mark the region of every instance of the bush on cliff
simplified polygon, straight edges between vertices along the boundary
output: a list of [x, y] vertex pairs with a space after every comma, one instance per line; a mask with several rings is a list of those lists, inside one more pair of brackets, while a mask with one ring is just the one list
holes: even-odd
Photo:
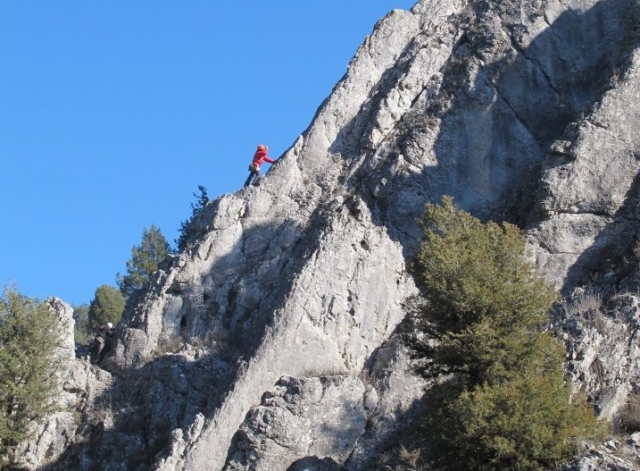
[[89, 325], [92, 333], [95, 333], [100, 326], [105, 324], [110, 321], [114, 326], [120, 322], [125, 306], [126, 301], [121, 292], [115, 287], [108, 285], [102, 285], [95, 290], [94, 298], [91, 302], [87, 313]]
[[179, 251], [183, 251], [187, 248], [191, 238], [195, 236], [194, 222], [199, 215], [201, 214], [209, 202], [207, 191], [205, 187], [201, 185], [198, 185], [199, 194], [192, 194], [197, 199], [195, 203], [191, 203], [192, 214], [188, 220], [182, 221], [179, 230], [179, 238], [175, 240], [175, 242]]
[[89, 345], [93, 337], [93, 330], [90, 324], [89, 317], [89, 313], [90, 305], [85, 304], [71, 306], [73, 307], [73, 318], [75, 322], [74, 327], [74, 339], [77, 344], [84, 345]]
[[451, 470], [541, 470], [571, 458], [576, 451], [577, 438], [598, 436], [602, 430], [585, 398], [579, 396], [571, 398], [569, 385], [563, 374], [563, 346], [543, 329], [557, 295], [553, 289], [546, 285], [526, 256], [524, 241], [517, 227], [509, 224], [483, 223], [457, 207], [450, 198], [444, 198], [442, 205], [428, 205], [421, 223], [425, 236], [413, 266], [418, 281], [423, 284], [424, 299], [418, 305], [415, 319], [419, 334], [410, 337], [409, 342], [421, 374], [429, 378], [450, 379], [433, 389], [431, 402], [434, 407], [426, 420], [425, 430], [435, 468]]
[[54, 409], [51, 399], [59, 387], [56, 374], [59, 364], [54, 354], [55, 350], [60, 344], [60, 324], [57, 316], [45, 303], [23, 296], [13, 289], [5, 289], [4, 294], [0, 299], [0, 465], [4, 465], [10, 460], [12, 447], [28, 437], [30, 423], [43, 417]]
[[124, 275], [118, 273], [117, 278], [117, 284], [123, 296], [128, 299], [144, 287], [151, 277], [158, 269], [159, 264], [164, 261], [167, 256], [173, 252], [169, 244], [159, 228], [153, 224], [149, 229], [145, 228], [142, 236], [141, 245], [132, 247], [132, 258], [126, 263], [127, 271]]

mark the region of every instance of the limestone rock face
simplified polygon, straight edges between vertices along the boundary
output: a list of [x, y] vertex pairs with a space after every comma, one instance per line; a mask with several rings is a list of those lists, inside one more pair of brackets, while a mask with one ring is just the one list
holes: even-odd
[[538, 203], [539, 210], [547, 216], [530, 232], [534, 236], [538, 261], [547, 276], [559, 287], [571, 287], [582, 282], [589, 275], [600, 277], [616, 271], [625, 256], [632, 258], [632, 246], [636, 239], [639, 195], [636, 181], [640, 162], [639, 158], [640, 140], [637, 131], [640, 110], [628, 104], [633, 102], [640, 92], [640, 55], [636, 49], [627, 59], [624, 75], [616, 78], [614, 87], [604, 92], [602, 97], [585, 116], [568, 126], [560, 140], [556, 141], [544, 163], [542, 183]]
[[635, 0], [500, 1], [419, 0], [411, 11], [393, 11], [380, 21], [357, 51], [344, 76], [318, 110], [310, 126], [268, 172], [260, 186], [241, 189], [210, 202], [192, 223], [194, 236], [186, 250], [166, 262], [128, 310], [115, 335], [115, 345], [101, 366], [111, 373], [109, 387], [92, 404], [104, 403], [104, 420], [94, 420], [50, 469], [224, 470], [381, 469], [393, 460], [412, 470], [421, 458], [410, 451], [423, 406], [424, 382], [412, 374], [406, 351], [398, 340], [405, 314], [404, 301], [419, 292], [405, 268], [422, 235], [416, 222], [427, 202], [437, 202], [446, 194], [475, 216], [517, 223], [525, 230], [530, 251], [546, 277], [574, 303], [580, 293], [599, 292], [602, 302], [594, 309], [565, 309], [552, 326], [567, 344], [568, 364], [577, 385], [591, 396], [603, 417], [618, 418], [628, 398], [638, 394], [636, 300], [638, 287], [637, 202], [639, 89], [637, 35], [640, 14]]
[[284, 377], [279, 380], [273, 390], [265, 393], [261, 405], [252, 409], [239, 430], [235, 447], [237, 451], [229, 460], [225, 469], [247, 469], [259, 463], [261, 467], [275, 469], [279, 467], [284, 460], [291, 463], [308, 455], [323, 456], [334, 456], [341, 462], [345, 461], [351, 451], [353, 445], [364, 432], [366, 424], [366, 412], [363, 399], [365, 388], [358, 378], [350, 376], [340, 377], [325, 377], [301, 379]]
[[613, 439], [605, 442], [604, 444], [596, 446], [589, 444], [585, 445], [584, 456], [577, 460], [561, 467], [558, 471], [594, 471], [605, 470], [628, 471], [637, 471], [640, 460], [640, 433], [633, 433], [624, 443]]
[[568, 369], [575, 380], [575, 386], [596, 392], [593, 398], [601, 417], [612, 420], [628, 401], [630, 395], [637, 394], [640, 383], [640, 365], [637, 360], [640, 355], [640, 346], [636, 340], [640, 329], [640, 300], [634, 295], [628, 294], [616, 295], [605, 304], [591, 295], [579, 294], [573, 302], [567, 305], [562, 323], [563, 338], [567, 347]]

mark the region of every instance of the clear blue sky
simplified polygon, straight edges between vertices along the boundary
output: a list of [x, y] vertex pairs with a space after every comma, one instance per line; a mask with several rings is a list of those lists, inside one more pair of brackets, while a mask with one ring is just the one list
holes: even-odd
[[246, 169], [257, 143], [268, 144], [272, 158], [280, 156], [309, 125], [315, 112], [344, 73], [357, 48], [379, 19], [394, 8], [410, 9], [416, 0], [281, 0], [267, 1], [175, 0], [98, 1], [92, 0], [0, 1], [0, 245], [4, 254], [0, 262], [0, 286], [15, 285], [22, 294], [43, 299], [53, 294], [74, 305], [90, 302], [98, 285], [115, 283], [117, 272], [125, 273], [132, 247], [140, 243], [143, 229], [155, 223], [172, 244], [182, 221], [189, 218], [198, 184], [207, 188], [210, 199], [240, 189], [247, 174]]

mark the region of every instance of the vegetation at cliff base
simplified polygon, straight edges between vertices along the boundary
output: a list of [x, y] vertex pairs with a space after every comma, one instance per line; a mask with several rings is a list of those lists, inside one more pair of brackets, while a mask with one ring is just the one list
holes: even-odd
[[61, 332], [58, 316], [44, 303], [19, 294], [16, 290], [7, 288], [0, 300], [0, 464], [5, 464], [12, 448], [27, 437], [30, 423], [43, 417], [54, 409], [50, 399], [58, 389], [58, 380], [56, 374], [59, 364], [54, 353], [60, 344]]
[[484, 223], [458, 208], [447, 196], [440, 205], [429, 204], [421, 222], [425, 237], [412, 267], [424, 294], [415, 307], [415, 331], [406, 337], [421, 375], [438, 380], [429, 397], [432, 410], [426, 415], [424, 431], [434, 469], [451, 470], [500, 470], [527, 471], [544, 470], [570, 459], [577, 451], [578, 439], [599, 436], [603, 429], [583, 396], [571, 397], [571, 389], [563, 371], [564, 347], [543, 328], [558, 294], [546, 285], [526, 256], [524, 240], [518, 228], [509, 224]]

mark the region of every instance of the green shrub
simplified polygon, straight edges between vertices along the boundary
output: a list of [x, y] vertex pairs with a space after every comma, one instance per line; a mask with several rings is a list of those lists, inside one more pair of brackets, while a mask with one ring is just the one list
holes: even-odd
[[455, 206], [450, 198], [444, 198], [441, 206], [428, 204], [422, 223], [425, 237], [412, 268], [423, 289], [424, 299], [418, 305], [416, 325], [420, 334], [409, 337], [409, 344], [418, 363], [418, 371], [427, 378], [449, 375], [453, 380], [432, 392], [431, 402], [434, 407], [426, 421], [425, 433], [431, 446], [431, 459], [439, 470], [538, 470], [571, 458], [576, 450], [577, 438], [598, 436], [602, 430], [585, 398], [577, 397], [572, 400], [563, 373], [564, 352], [561, 344], [543, 330], [554, 302], [558, 297], [555, 291], [546, 285], [526, 256], [523, 237], [517, 227], [509, 224], [483, 223]]
[[165, 237], [157, 226], [153, 225], [148, 229], [144, 228], [142, 237], [141, 244], [132, 248], [132, 258], [126, 263], [127, 271], [125, 275], [117, 273], [117, 284], [124, 297], [128, 299], [135, 293], [142, 289], [152, 276], [158, 269], [159, 265], [172, 251]]
[[86, 304], [84, 304], [77, 306], [73, 306], [73, 317], [75, 322], [74, 327], [74, 339], [77, 344], [84, 345], [90, 345], [93, 335], [93, 334], [89, 320], [89, 315], [88, 315], [90, 306]]
[[90, 304], [88, 312], [88, 322], [93, 334], [100, 326], [110, 322], [115, 326], [121, 319], [125, 306], [125, 299], [120, 291], [115, 287], [108, 285], [102, 285], [96, 289], [94, 297]]
[[32, 421], [37, 420], [54, 410], [51, 400], [59, 385], [56, 374], [60, 362], [54, 354], [56, 348], [60, 345], [61, 327], [56, 313], [51, 311], [46, 304], [19, 294], [16, 290], [7, 288], [0, 300], [0, 462], [5, 465], [9, 459], [12, 447], [28, 437], [29, 425]]
[[486, 383], [460, 391], [453, 388], [444, 388], [436, 411], [425, 419], [424, 434], [434, 452], [430, 457], [436, 469], [467, 471], [509, 470], [514, 471], [541, 471], [550, 469], [571, 459], [577, 452], [578, 439], [601, 436], [602, 428], [595, 420], [593, 411], [583, 397], [579, 396], [570, 401], [570, 388], [563, 380], [561, 370], [550, 374], [533, 374], [518, 376], [510, 380], [494, 384]]
[[558, 295], [536, 274], [534, 267], [525, 256], [523, 239], [517, 227], [509, 224], [499, 225], [493, 222], [485, 224], [455, 206], [450, 198], [444, 198], [442, 206], [428, 205], [422, 223], [425, 237], [413, 266], [418, 282], [424, 285], [425, 300], [420, 307], [420, 327], [439, 342], [435, 346], [425, 341], [422, 345], [422, 357], [429, 360], [434, 373], [459, 372], [464, 373], [477, 383], [487, 379], [485, 375], [502, 368], [514, 369], [535, 346], [529, 332], [539, 329], [547, 321], [547, 313]]

